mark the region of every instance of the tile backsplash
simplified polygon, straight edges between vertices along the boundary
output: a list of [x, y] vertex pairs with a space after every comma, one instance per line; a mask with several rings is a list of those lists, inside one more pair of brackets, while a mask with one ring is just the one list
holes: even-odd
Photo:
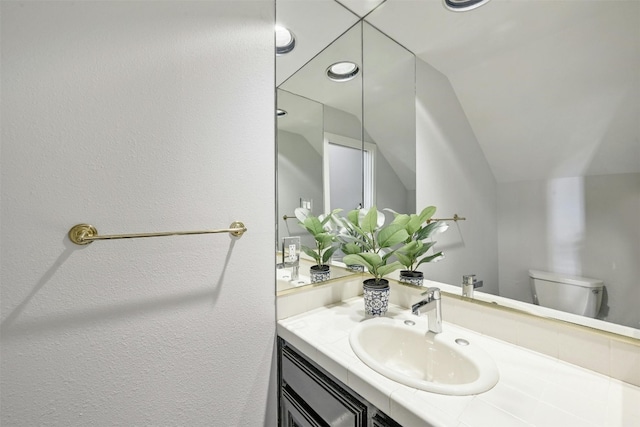
[[[549, 319], [475, 300], [469, 300], [443, 293], [442, 307], [444, 320], [472, 330], [519, 346], [599, 373], [640, 387], [640, 340], [553, 319]], [[391, 301], [408, 308], [419, 296], [420, 291], [403, 286], [393, 288]]]

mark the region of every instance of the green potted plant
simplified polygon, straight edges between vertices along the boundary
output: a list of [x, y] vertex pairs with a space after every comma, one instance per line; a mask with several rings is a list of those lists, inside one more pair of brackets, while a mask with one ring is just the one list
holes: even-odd
[[423, 272], [416, 269], [422, 264], [442, 259], [444, 255], [441, 251], [427, 256], [427, 252], [433, 247], [436, 242], [432, 241], [424, 242], [434, 234], [445, 231], [448, 227], [443, 221], [430, 221], [436, 210], [435, 206], [428, 206], [422, 210], [420, 214], [401, 214], [394, 212], [395, 217], [393, 223], [401, 225], [407, 231], [408, 237], [405, 241], [405, 245], [396, 251], [395, 254], [398, 260], [406, 269], [400, 271], [400, 281], [406, 283], [422, 286], [423, 282]]
[[338, 208], [327, 215], [313, 216], [308, 209], [302, 208], [296, 208], [294, 212], [300, 226], [310, 233], [314, 239], [315, 243], [315, 249], [301, 244], [302, 251], [309, 256], [316, 262], [310, 269], [310, 273], [311, 283], [318, 283], [329, 279], [330, 275], [330, 267], [328, 263], [334, 253], [338, 248], [334, 226], [339, 222], [335, 215], [342, 210]]
[[[340, 243], [340, 249], [345, 256], [348, 255], [359, 254], [366, 251], [362, 242], [358, 237], [360, 235], [353, 224], [358, 224], [358, 210], [354, 210], [347, 215], [353, 217], [353, 221], [342, 218], [340, 222], [338, 231], [337, 238]], [[343, 262], [345, 262], [347, 269], [357, 272], [364, 272], [364, 265], [360, 264], [348, 264], [343, 257]]]
[[365, 311], [368, 315], [378, 316], [384, 314], [387, 309], [390, 290], [388, 281], [385, 276], [403, 267], [399, 261], [390, 261], [394, 251], [393, 247], [407, 240], [409, 236], [403, 225], [396, 223], [385, 225], [385, 215], [374, 207], [367, 209], [357, 210], [349, 212], [346, 219], [356, 234], [356, 239], [352, 242], [360, 246], [362, 252], [354, 254], [347, 254], [342, 260], [347, 264], [362, 264], [373, 277], [363, 282]]

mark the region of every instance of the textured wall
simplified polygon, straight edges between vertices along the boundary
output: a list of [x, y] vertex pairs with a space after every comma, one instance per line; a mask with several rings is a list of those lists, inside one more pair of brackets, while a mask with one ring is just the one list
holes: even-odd
[[[2, 135], [1, 408], [0, 423], [4, 426], [55, 425], [259, 426], [275, 424], [275, 373], [273, 359], [275, 312], [273, 249], [274, 234], [273, 1], [145, 2], [2, 2]], [[227, 234], [97, 242], [83, 248], [72, 244], [65, 236], [71, 226], [80, 222], [92, 222], [102, 234], [221, 228], [238, 219], [245, 222], [250, 231], [234, 242]]]

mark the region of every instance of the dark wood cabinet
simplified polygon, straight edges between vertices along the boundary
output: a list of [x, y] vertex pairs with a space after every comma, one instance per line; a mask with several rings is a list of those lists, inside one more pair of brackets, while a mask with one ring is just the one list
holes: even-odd
[[401, 426], [312, 361], [308, 359], [283, 339], [278, 338], [279, 388], [280, 416], [279, 424], [283, 427], [401, 427]]

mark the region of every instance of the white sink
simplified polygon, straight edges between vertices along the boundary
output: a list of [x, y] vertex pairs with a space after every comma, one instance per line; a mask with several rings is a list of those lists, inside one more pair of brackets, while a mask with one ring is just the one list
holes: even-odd
[[444, 330], [441, 334], [426, 333], [426, 322], [417, 316], [415, 320], [394, 319], [381, 317], [363, 321], [354, 328], [350, 335], [350, 344], [356, 355], [372, 369], [388, 378], [408, 386], [431, 392], [448, 395], [468, 395], [481, 393], [490, 389], [497, 383], [499, 376], [496, 364], [489, 355], [470, 340]]

